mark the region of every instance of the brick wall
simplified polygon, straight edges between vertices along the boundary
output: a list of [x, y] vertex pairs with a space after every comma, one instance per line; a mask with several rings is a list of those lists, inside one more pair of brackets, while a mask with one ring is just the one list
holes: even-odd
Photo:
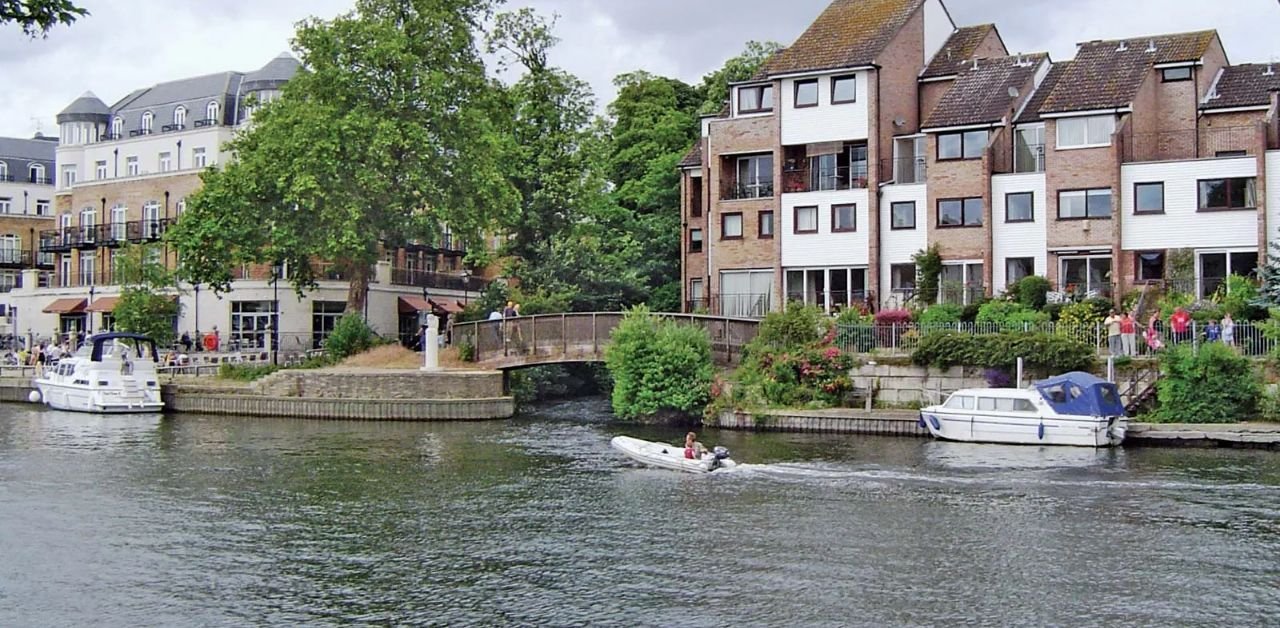
[[[952, 160], [937, 161], [936, 156], [937, 135], [931, 133], [927, 139], [928, 162], [927, 215], [928, 239], [929, 243], [938, 243], [944, 260], [963, 260], [983, 259], [990, 252], [990, 237], [987, 229], [992, 219], [990, 205], [990, 180], [986, 173], [983, 159]], [[968, 198], [973, 197], [984, 198], [983, 227], [938, 227], [938, 201], [945, 199]]]
[[[778, 287], [779, 249], [778, 238], [762, 239], [758, 238], [759, 212], [763, 210], [779, 211], [779, 198], [776, 191], [774, 197], [759, 199], [721, 200], [724, 184], [733, 180], [734, 156], [745, 153], [773, 152], [775, 189], [780, 189], [782, 160], [779, 149], [780, 123], [775, 107], [774, 115], [711, 121], [705, 161], [709, 164], [704, 185], [711, 201], [704, 206], [706, 243], [710, 258], [709, 295], [720, 293], [719, 277], [721, 270], [758, 269], [773, 269], [775, 273], [775, 298], [780, 291]], [[743, 217], [743, 236], [741, 240], [721, 240], [721, 219], [725, 213], [741, 213]], [[780, 223], [775, 212], [775, 228]]]
[[408, 400], [427, 399], [479, 399], [503, 397], [503, 375], [499, 372], [450, 372], [428, 373], [415, 371], [376, 372], [341, 370], [293, 370], [277, 372], [254, 383], [253, 389], [257, 394], [270, 397], [280, 397], [326, 399]]

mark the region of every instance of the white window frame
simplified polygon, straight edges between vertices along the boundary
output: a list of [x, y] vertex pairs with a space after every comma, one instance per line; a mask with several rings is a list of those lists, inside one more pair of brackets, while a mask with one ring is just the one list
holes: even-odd
[[119, 139], [123, 132], [123, 117], [117, 116], [113, 118], [111, 125], [111, 132], [113, 139]]
[[108, 178], [107, 162], [104, 160], [100, 160], [95, 163], [95, 174], [97, 180], [104, 180]]
[[[818, 294], [815, 289], [813, 296], [816, 302], [810, 302], [809, 278], [812, 272], [817, 271], [822, 272], [823, 286], [821, 302], [825, 311], [829, 312], [833, 310], [832, 277], [842, 273], [845, 278], [844, 283], [846, 287], [844, 296], [839, 306], [843, 308], [851, 306], [854, 301], [851, 296], [856, 292], [862, 295], [864, 300], [868, 295], [869, 267], [855, 266], [809, 267], [792, 267], [783, 269], [783, 293], [789, 301], [792, 293], [790, 274], [794, 272], [801, 275], [801, 283], [799, 292], [802, 296], [802, 302], [807, 305], [817, 305]], [[862, 282], [860, 286], [855, 286], [852, 280], [854, 271], [862, 271]]]
[[173, 116], [173, 124], [179, 127], [185, 127], [187, 111], [185, 106], [180, 105], [175, 108]]
[[62, 170], [63, 187], [70, 187], [76, 184], [76, 167], [73, 165], [65, 165]]
[[1226, 255], [1227, 277], [1236, 274], [1248, 277], [1248, 272], [1241, 273], [1236, 271], [1232, 264], [1232, 259], [1235, 254], [1250, 253], [1255, 254], [1259, 264], [1266, 264], [1266, 257], [1259, 253], [1256, 248], [1242, 247], [1230, 248], [1195, 249], [1195, 284], [1196, 296], [1204, 293], [1203, 255]]
[[28, 165], [28, 177], [33, 180], [32, 183], [38, 183], [40, 180], [45, 178], [45, 169], [43, 165], [38, 163], [32, 163]]
[[985, 294], [985, 267], [983, 260], [977, 259], [969, 260], [952, 260], [943, 263], [943, 272], [939, 276], [937, 300], [941, 303], [945, 287], [943, 277], [947, 268], [961, 267], [962, 305], [968, 305], [970, 301], [969, 289], [976, 279], [971, 276], [974, 266], [981, 267], [977, 272], [981, 275], [976, 278], [977, 286], [983, 288]]
[[8, 214], [12, 212], [12, 199], [9, 197], [0, 197], [0, 214]]
[[206, 120], [213, 120], [216, 125], [219, 114], [220, 108], [217, 101], [210, 101], [206, 106]]
[[138, 176], [141, 174], [139, 161], [137, 156], [126, 156], [126, 176]]
[[[1114, 210], [1114, 195], [1110, 188], [1093, 188], [1078, 190], [1061, 190], [1058, 194], [1057, 220], [1101, 220], [1110, 219]], [[1104, 216], [1090, 216], [1088, 212], [1089, 202], [1089, 195], [1096, 194], [1106, 190], [1109, 198], [1108, 213]], [[1084, 198], [1084, 214], [1080, 216], [1063, 216], [1063, 198]]]
[[[1111, 146], [1111, 139], [1115, 132], [1116, 119], [1114, 115], [1098, 115], [1096, 116], [1085, 116], [1060, 118], [1056, 120], [1055, 135], [1056, 133], [1055, 150], [1066, 150], [1105, 147]], [[1079, 144], [1068, 144], [1063, 141], [1064, 124], [1078, 124], [1084, 124], [1084, 142]], [[1105, 137], [1102, 141], [1093, 136], [1095, 132], [1105, 132]], [[1101, 123], [1107, 121], [1101, 128], [1095, 128], [1094, 123]]]
[[[1096, 291], [1099, 295], [1104, 293], [1102, 287], [1091, 286], [1091, 267], [1094, 260], [1105, 259], [1111, 262], [1109, 274], [1113, 276], [1116, 270], [1115, 260], [1109, 252], [1104, 254], [1059, 256], [1059, 283], [1062, 291], [1066, 291], [1066, 277], [1065, 266], [1068, 261], [1079, 260], [1086, 260], [1086, 284], [1084, 288], [1086, 292]], [[1112, 282], [1108, 277], [1105, 281], [1105, 290], [1110, 290]]]
[[38, 199], [36, 202], [36, 216], [51, 216], [52, 214], [51, 210], [52, 206], [51, 201], [46, 199]]
[[169, 172], [172, 168], [172, 153], [167, 151], [159, 153], [159, 172]]
[[141, 117], [141, 130], [143, 134], [149, 134], [152, 132], [154, 124], [154, 115], [149, 111], [145, 111]]
[[3, 180], [8, 174], [8, 166], [6, 161], [0, 161], [0, 180]]
[[71, 286], [71, 271], [72, 263], [70, 254], [61, 254], [59, 261], [59, 287], [65, 288]]
[[160, 203], [157, 201], [149, 201], [142, 206], [143, 213], [142, 217], [143, 223], [143, 237], [149, 239], [158, 238], [160, 233], [160, 227], [159, 222], [161, 218], [160, 211]]
[[202, 169], [208, 166], [207, 156], [205, 147], [193, 147], [193, 157], [192, 161], [193, 167]]
[[79, 253], [79, 278], [81, 286], [92, 285], [96, 284], [96, 250], [86, 250]]
[[127, 237], [127, 229], [126, 225], [127, 219], [127, 206], [122, 204], [118, 204], [111, 209], [111, 233], [114, 240], [119, 241], [124, 241]]

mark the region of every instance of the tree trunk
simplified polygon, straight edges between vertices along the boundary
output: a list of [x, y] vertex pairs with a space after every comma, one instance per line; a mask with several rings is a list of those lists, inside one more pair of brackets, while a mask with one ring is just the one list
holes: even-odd
[[345, 313], [348, 314], [355, 313], [365, 318], [368, 289], [371, 277], [371, 270], [369, 265], [361, 262], [352, 262], [348, 264], [349, 284]]

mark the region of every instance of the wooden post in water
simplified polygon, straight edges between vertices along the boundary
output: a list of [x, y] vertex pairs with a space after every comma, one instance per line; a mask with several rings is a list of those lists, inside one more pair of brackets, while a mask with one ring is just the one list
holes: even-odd
[[567, 357], [568, 353], [567, 321], [567, 315], [562, 312], [561, 317], [562, 352], [562, 356]]

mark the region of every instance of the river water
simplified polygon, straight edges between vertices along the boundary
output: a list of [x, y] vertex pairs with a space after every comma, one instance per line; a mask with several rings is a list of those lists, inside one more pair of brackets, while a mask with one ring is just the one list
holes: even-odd
[[1138, 449], [1106, 451], [980, 446], [877, 437], [705, 432], [703, 442], [728, 445], [745, 468], [733, 474], [694, 476], [635, 467], [607, 447], [616, 433], [679, 440], [678, 429], [630, 429], [608, 423], [606, 404], [593, 400], [560, 404], [506, 423], [408, 424], [250, 420], [207, 416], [97, 417], [0, 405], [0, 626], [379, 625], [861, 626], [982, 625], [1041, 626], [1280, 625], [1280, 455], [1266, 452]]

